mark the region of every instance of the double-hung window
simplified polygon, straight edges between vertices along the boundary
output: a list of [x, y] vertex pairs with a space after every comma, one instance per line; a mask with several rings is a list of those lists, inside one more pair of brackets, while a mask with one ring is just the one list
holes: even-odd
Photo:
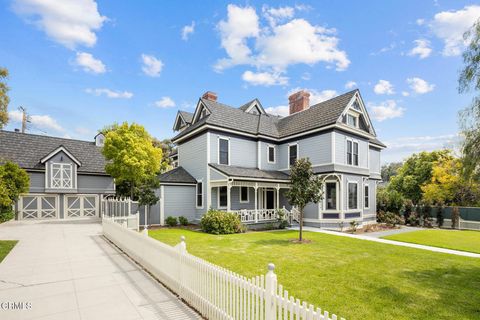
[[298, 145], [296, 144], [292, 144], [294, 145], [289, 145], [289, 166], [293, 166], [297, 160], [298, 158]]
[[228, 165], [229, 165], [229, 140], [225, 138], [219, 138], [219, 164]]
[[337, 183], [335, 182], [326, 182], [325, 186], [326, 190], [326, 200], [325, 209], [328, 210], [336, 210], [337, 208]]
[[225, 186], [223, 186], [218, 188], [218, 207], [221, 208], [226, 208], [227, 206], [228, 199], [227, 196], [227, 187]]
[[267, 151], [268, 151], [267, 154], [268, 163], [275, 163], [275, 147], [273, 146], [268, 146]]
[[349, 114], [347, 114], [347, 124], [350, 126], [354, 127], [358, 127], [358, 118], [356, 116]]
[[198, 208], [202, 208], [203, 206], [203, 183], [201, 182], [197, 182], [196, 191], [196, 207]]
[[367, 209], [369, 208], [369, 185], [365, 185], [364, 188], [364, 208]]
[[73, 188], [73, 168], [72, 164], [68, 163], [51, 163], [51, 188], [62, 189], [69, 189]]
[[243, 203], [248, 203], [249, 201], [249, 192], [248, 187], [242, 187], [244, 186], [240, 187], [240, 202]]
[[349, 182], [348, 185], [348, 209], [358, 209], [358, 184], [356, 183]]
[[358, 147], [358, 142], [355, 142], [351, 140], [347, 140], [347, 164], [350, 165], [358, 166], [359, 162]]

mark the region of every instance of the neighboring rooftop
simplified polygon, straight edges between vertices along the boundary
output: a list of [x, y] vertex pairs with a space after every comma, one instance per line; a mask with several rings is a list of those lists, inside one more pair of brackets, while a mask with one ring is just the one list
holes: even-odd
[[196, 184], [197, 180], [191, 175], [182, 167], [181, 166], [173, 169], [164, 173], [159, 175], [159, 179], [161, 184], [163, 183], [192, 184]]
[[22, 168], [26, 169], [45, 170], [44, 164], [40, 163], [41, 159], [62, 146], [68, 150], [83, 165], [78, 168], [78, 172], [102, 174], [106, 174], [105, 169], [106, 162], [101, 152], [101, 148], [96, 146], [94, 141], [85, 141], [32, 134], [15, 132], [0, 130], [0, 159], [10, 160], [17, 163]]

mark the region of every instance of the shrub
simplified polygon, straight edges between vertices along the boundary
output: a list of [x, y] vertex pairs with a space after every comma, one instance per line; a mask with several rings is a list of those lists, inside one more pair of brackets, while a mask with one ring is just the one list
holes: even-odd
[[179, 220], [180, 225], [185, 226], [187, 226], [189, 222], [187, 218], [183, 216], [179, 216], [181, 217], [178, 217], [178, 222]]
[[404, 220], [401, 215], [391, 212], [379, 211], [379, 213], [377, 213], [377, 222], [382, 223], [384, 223], [389, 226], [393, 226], [393, 227], [399, 224], [403, 224]]
[[408, 221], [411, 214], [414, 213], [414, 207], [413, 202], [409, 199], [408, 199], [404, 201], [404, 217], [405, 221]]
[[416, 212], [414, 210], [408, 217], [405, 222], [411, 226], [418, 226], [420, 223], [420, 218]]
[[400, 213], [404, 203], [404, 198], [399, 192], [395, 190], [391, 190], [387, 188], [379, 188], [377, 192], [377, 211], [383, 211], [387, 212], [388, 211], [396, 213]]
[[432, 212], [432, 208], [429, 202], [425, 202], [423, 206], [423, 226], [426, 227], [431, 228], [433, 225], [433, 220], [431, 212]]
[[438, 208], [437, 206], [436, 221], [437, 225], [440, 229], [443, 226], [444, 222], [443, 207], [439, 206]]
[[177, 225], [178, 223], [178, 221], [176, 217], [168, 216], [165, 220], [165, 222], [169, 227], [173, 227]]
[[230, 234], [243, 232], [244, 228], [240, 220], [239, 216], [234, 213], [210, 209], [202, 218], [200, 223], [203, 231], [207, 233], [214, 234]]
[[353, 233], [355, 233], [359, 224], [358, 223], [358, 222], [354, 220], [350, 222], [350, 231]]
[[0, 223], [2, 223], [13, 219], [14, 217], [14, 213], [11, 211], [0, 212]]
[[289, 226], [289, 223], [287, 219], [286, 218], [286, 214], [284, 210], [283, 209], [279, 209], [278, 212], [278, 229], [284, 229]]

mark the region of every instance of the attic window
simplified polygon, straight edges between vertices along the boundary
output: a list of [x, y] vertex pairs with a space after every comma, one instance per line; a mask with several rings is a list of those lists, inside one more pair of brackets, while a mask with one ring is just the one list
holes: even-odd
[[207, 116], [207, 112], [205, 108], [203, 108], [200, 114], [200, 119], [205, 118], [203, 117]]
[[352, 106], [352, 108], [359, 111], [361, 110], [359, 105], [358, 101], [355, 101]]
[[347, 117], [347, 124], [350, 126], [357, 128], [358, 126], [358, 116], [352, 115], [353, 114], [348, 114]]

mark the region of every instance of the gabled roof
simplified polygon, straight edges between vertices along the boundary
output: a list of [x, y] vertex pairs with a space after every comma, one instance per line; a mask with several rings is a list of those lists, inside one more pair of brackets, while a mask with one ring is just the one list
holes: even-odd
[[266, 114], [266, 113], [263, 107], [260, 102], [260, 101], [256, 98], [252, 100], [243, 105], [238, 108], [239, 109], [245, 112], [249, 112], [253, 109], [252, 108], [256, 107], [260, 114]]
[[185, 111], [179, 111], [180, 114], [186, 123], [189, 124], [192, 122], [193, 117], [193, 113]]
[[195, 178], [182, 167], [181, 166], [173, 169], [164, 173], [159, 175], [160, 184], [172, 183], [175, 184], [196, 184], [197, 182]]
[[51, 152], [39, 161], [42, 163], [44, 163], [46, 162], [60, 152], [62, 152], [66, 154], [69, 158], [79, 166], [81, 166], [81, 162], [71, 153], [62, 145]]
[[94, 142], [69, 139], [7, 131], [0, 130], [0, 159], [10, 160], [16, 163], [21, 167], [25, 169], [38, 170], [44, 170], [45, 167], [41, 160], [54, 151], [63, 146], [82, 165], [78, 167], [78, 172], [99, 174], [106, 175], [105, 166], [106, 162], [101, 152], [101, 148], [96, 146]]
[[280, 171], [261, 170], [256, 168], [248, 168], [236, 166], [223, 165], [210, 163], [209, 166], [228, 177], [237, 178], [264, 180], [272, 180], [287, 181], [291, 178], [287, 174]]

